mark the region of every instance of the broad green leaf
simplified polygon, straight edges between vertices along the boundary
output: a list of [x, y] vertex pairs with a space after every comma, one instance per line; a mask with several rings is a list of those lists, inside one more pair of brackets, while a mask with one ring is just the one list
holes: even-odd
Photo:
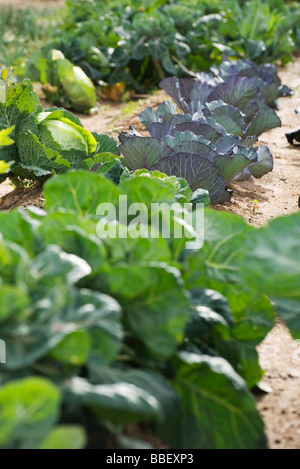
[[123, 336], [123, 330], [121, 322], [121, 310], [119, 305], [113, 298], [103, 294], [89, 290], [82, 289], [78, 292], [77, 297], [74, 303], [70, 305], [67, 311], [61, 315], [61, 322], [71, 325], [80, 329], [83, 327], [88, 331], [91, 343], [91, 348], [89, 357], [97, 360], [99, 366], [109, 363], [116, 359], [118, 353], [121, 347]]
[[193, 288], [190, 292], [191, 313], [185, 329], [185, 333], [189, 344], [195, 345], [200, 352], [215, 355], [218, 340], [228, 341], [230, 335], [232, 322], [232, 314], [224, 297], [217, 292], [198, 288]]
[[29, 256], [27, 252], [22, 247], [15, 244], [11, 242], [4, 240], [0, 238], [0, 277], [4, 282], [13, 284], [15, 283], [24, 285], [27, 273], [29, 266]]
[[[24, 80], [21, 84], [15, 85], [10, 82], [8, 76], [5, 86], [5, 99], [0, 101], [0, 131], [8, 128], [15, 127], [9, 137], [14, 141], [21, 127], [24, 129], [27, 125], [28, 118], [39, 109], [39, 102], [38, 95], [34, 92], [32, 83], [28, 80]], [[14, 160], [16, 164], [18, 161], [18, 155], [17, 146], [16, 143], [1, 150], [1, 159], [7, 162]], [[32, 125], [34, 126], [33, 121], [29, 119], [28, 124], [32, 131], [33, 130]]]
[[[24, 114], [32, 114], [37, 110], [39, 103], [38, 95], [33, 90], [33, 86], [30, 80], [24, 80], [20, 85], [13, 85], [9, 83], [6, 86], [6, 99], [4, 103], [0, 103], [0, 130], [7, 129], [14, 125], [17, 132], [17, 127], [22, 119], [24, 119]], [[14, 139], [14, 133], [10, 136]]]
[[[36, 309], [31, 313], [30, 324], [26, 317], [17, 327], [11, 323], [2, 328], [1, 336], [6, 343], [7, 363], [3, 366], [3, 370], [19, 370], [33, 363], [51, 352], [54, 352], [54, 359], [76, 365], [85, 363], [89, 357], [95, 357], [99, 364], [107, 364], [115, 360], [120, 348], [123, 335], [122, 327], [120, 323], [120, 307], [114, 299], [102, 294], [86, 290], [77, 290], [71, 289], [61, 283], [56, 287], [49, 288], [45, 292], [39, 290], [33, 293], [36, 302], [30, 305]], [[81, 340], [80, 345], [76, 349], [76, 343]], [[74, 334], [80, 330], [80, 334]], [[55, 280], [59, 282], [59, 277]]]
[[36, 244], [36, 240], [35, 231], [36, 223], [28, 217], [24, 211], [17, 209], [19, 210], [14, 210], [8, 213], [0, 213], [0, 229], [2, 237], [7, 240], [15, 243], [25, 248], [30, 255], [33, 255], [37, 248]]
[[[0, 161], [0, 175], [2, 175], [8, 173], [10, 170], [10, 164], [7, 163], [1, 160]], [[2, 180], [1, 180], [2, 182], [4, 181]], [[4, 179], [5, 181], [5, 176]]]
[[[58, 211], [53, 211], [53, 213], [48, 214], [45, 212], [41, 214], [38, 218], [42, 222], [38, 230], [41, 234], [41, 235], [45, 240], [46, 244], [53, 243], [54, 238], [56, 231], [57, 233], [58, 240], [69, 227], [73, 227], [72, 228], [77, 227], [82, 230], [89, 235], [95, 235], [96, 232], [97, 220], [90, 218], [78, 216], [74, 211], [68, 211], [61, 207]], [[32, 214], [33, 207], [29, 207], [26, 211], [30, 214], [31, 218], [36, 218], [36, 213]]]
[[[252, 298], [246, 294], [239, 293], [239, 306], [235, 305], [234, 312], [234, 316], [235, 322], [232, 328], [230, 337], [227, 342], [219, 341], [216, 345], [216, 349], [220, 356], [225, 358], [243, 378], [251, 389], [259, 382], [263, 375], [263, 372], [260, 367], [258, 354], [256, 350], [257, 346], [261, 343], [270, 330], [275, 326], [275, 316], [273, 308], [268, 298], [257, 296]], [[233, 304], [232, 297], [229, 302]]]
[[30, 303], [30, 299], [27, 293], [16, 286], [12, 285], [0, 285], [0, 299], [1, 297], [0, 306], [0, 324], [4, 321], [10, 320], [16, 316], [21, 316], [26, 310]]
[[150, 261], [171, 263], [171, 252], [168, 244], [168, 240], [162, 237], [159, 233], [154, 232], [158, 237], [152, 237], [151, 234], [150, 227], [147, 225], [141, 226], [140, 232], [142, 236], [144, 233], [146, 237], [135, 237], [136, 233], [135, 227], [128, 227], [123, 225], [119, 225], [118, 238], [107, 238], [103, 240], [103, 242], [109, 253], [109, 264], [115, 264], [123, 262], [130, 263], [143, 262]]
[[201, 250], [187, 257], [186, 277], [189, 288], [194, 286], [219, 290], [216, 286], [219, 283], [226, 283], [230, 286], [233, 283], [240, 283], [240, 265], [247, 237], [254, 228], [250, 227], [241, 217], [224, 212], [219, 212], [207, 209], [205, 211], [205, 243]]
[[207, 104], [208, 109], [210, 110], [211, 116], [215, 119], [217, 123], [221, 125], [226, 129], [228, 133], [231, 133], [239, 137], [246, 128], [245, 120], [243, 114], [235, 107], [225, 103], [220, 100], [218, 101], [213, 101]]
[[[96, 235], [96, 226], [95, 229], [95, 235], [87, 233], [85, 230], [78, 226], [68, 225], [68, 217], [59, 217], [63, 222], [66, 221], [66, 224], [58, 225], [57, 220], [56, 213], [45, 218], [39, 228], [39, 232], [44, 241], [47, 245], [56, 244], [67, 253], [73, 254], [85, 260], [89, 264], [92, 269], [92, 272], [95, 273], [102, 268], [105, 263], [106, 252], [102, 242]], [[78, 223], [77, 219], [75, 222]]]
[[56, 360], [63, 363], [70, 364], [78, 366], [85, 364], [87, 360], [89, 352], [91, 347], [91, 343], [89, 335], [85, 330], [78, 330], [71, 333], [65, 336], [61, 342], [51, 351], [51, 357]]
[[0, 148], [3, 146], [9, 146], [13, 144], [14, 142], [10, 137], [10, 136], [14, 129], [14, 125], [6, 129], [0, 130]]
[[99, 134], [94, 132], [92, 132], [93, 137], [94, 137], [98, 144], [96, 151], [98, 153], [111, 153], [118, 156], [120, 155], [120, 153], [118, 149], [117, 142], [112, 138], [107, 135], [103, 134]]
[[26, 446], [26, 440], [38, 441], [48, 432], [58, 419], [59, 415], [60, 394], [59, 389], [46, 379], [35, 377], [22, 380], [13, 381], [6, 384], [0, 388], [0, 447], [15, 449], [19, 447]]
[[113, 422], [126, 424], [136, 422], [154, 420], [158, 421], [162, 419], [161, 407], [158, 400], [145, 390], [135, 385], [124, 382], [113, 384], [93, 385], [83, 378], [76, 377], [69, 380], [64, 384], [63, 389], [65, 399], [69, 402], [81, 406], [85, 406], [93, 409], [101, 419], [108, 419]]
[[277, 127], [281, 127], [281, 121], [275, 111], [269, 108], [259, 111], [254, 117], [243, 136], [243, 138], [250, 136], [258, 136], [272, 129]]
[[193, 288], [189, 292], [191, 296], [190, 299], [190, 303], [192, 308], [196, 308], [198, 306], [205, 306], [216, 312], [218, 314], [225, 320], [227, 324], [232, 325], [233, 323], [233, 315], [228, 304], [227, 299], [223, 295], [218, 292], [213, 290], [197, 288]]
[[215, 164], [199, 154], [188, 153], [177, 153], [175, 156], [162, 158], [159, 162], [151, 167], [152, 170], [158, 170], [165, 173], [170, 176], [182, 177], [188, 181], [190, 188], [194, 191], [199, 188], [207, 190], [209, 193], [211, 203], [219, 203], [231, 200], [230, 199], [230, 194], [226, 190], [226, 184], [225, 179], [221, 176], [219, 168]]
[[293, 334], [296, 338], [300, 337], [300, 328], [299, 309], [296, 303], [300, 301], [300, 288], [299, 284], [300, 274], [300, 213], [295, 214], [279, 218], [270, 222], [269, 226], [261, 228], [252, 232], [248, 237], [245, 247], [244, 258], [241, 271], [243, 281], [259, 292], [266, 294], [272, 299], [278, 312], [282, 317]]
[[45, 204], [48, 211], [52, 213], [62, 207], [67, 210], [74, 211], [77, 215], [82, 216], [89, 214], [95, 214], [99, 205], [103, 203], [112, 203], [116, 210], [118, 209], [120, 190], [110, 181], [105, 177], [89, 172], [81, 171], [77, 171], [63, 176], [57, 176], [52, 178], [45, 184], [44, 189]]
[[[39, 141], [38, 137], [29, 131], [18, 134], [16, 141], [18, 146], [20, 162], [20, 167], [31, 172], [38, 177], [42, 175], [49, 175], [53, 172], [62, 173], [71, 168], [71, 164], [58, 153], [47, 147], [43, 143]], [[21, 168], [18, 172], [22, 175]]]
[[82, 449], [86, 446], [87, 440], [87, 435], [85, 431], [81, 426], [71, 425], [61, 425], [56, 427], [52, 430], [50, 432], [39, 446], [39, 449], [48, 450], [52, 449], [61, 450], [65, 449], [72, 450], [77, 449]]
[[[252, 286], [251, 282], [243, 280], [242, 272], [245, 267], [244, 252], [252, 252], [246, 248], [248, 240], [256, 231], [240, 218], [234, 215], [206, 210], [205, 223], [205, 243], [201, 250], [187, 257], [187, 261], [185, 277], [189, 287], [210, 288], [219, 292], [226, 297], [233, 315], [234, 323], [228, 341], [219, 341], [215, 345], [214, 350], [229, 361], [232, 365], [243, 377], [251, 388], [260, 380], [262, 373], [258, 361], [256, 347], [274, 325], [274, 313], [269, 301], [263, 295], [265, 291], [261, 281], [261, 290]], [[257, 262], [254, 267], [257, 269]]]
[[[249, 78], [245, 77], [234, 77], [229, 80], [216, 86], [212, 92], [209, 96], [208, 100], [213, 101], [220, 100], [237, 108], [243, 113], [247, 115], [247, 108], [251, 99], [256, 97], [258, 93], [258, 88]], [[254, 135], [253, 133], [248, 135]]]
[[73, 254], [68, 254], [63, 251], [56, 245], [49, 246], [35, 258], [31, 265], [29, 274], [36, 282], [40, 282], [39, 286], [42, 291], [42, 286], [49, 286], [49, 282], [67, 282], [71, 284], [75, 283], [91, 273], [91, 269], [85, 260]]
[[124, 168], [120, 160], [121, 159], [115, 158], [114, 161], [111, 161], [99, 166], [94, 172], [98, 174], [102, 174], [111, 181], [116, 184], [119, 184], [121, 176], [124, 170]]
[[252, 162], [247, 153], [250, 153], [248, 149], [246, 152], [242, 150], [243, 147], [241, 149], [231, 155], [226, 155], [218, 156], [215, 160], [215, 164], [220, 170], [220, 172], [227, 184], [228, 184], [242, 171]]
[[163, 419], [167, 419], [169, 415], [176, 413], [180, 404], [177, 393], [172, 385], [160, 374], [149, 369], [125, 368], [120, 369], [116, 368], [100, 367], [96, 360], [90, 360], [88, 366], [89, 364], [90, 379], [93, 384], [110, 384], [125, 383], [132, 384], [146, 391], [154, 397], [160, 404]]
[[141, 202], [147, 206], [149, 211], [151, 207], [151, 203], [156, 203], [163, 202], [170, 203], [175, 201], [175, 196], [177, 193], [178, 188], [174, 185], [170, 184], [170, 180], [163, 178], [151, 177], [150, 173], [141, 173], [139, 176], [124, 180], [121, 184], [121, 190], [128, 196], [128, 205], [139, 202]]
[[210, 200], [209, 193], [207, 190], [201, 189], [196, 189], [198, 190], [194, 191], [190, 200], [193, 206], [193, 210], [195, 210], [197, 208], [197, 204], [203, 204], [205, 208], [209, 208], [210, 204]]
[[122, 142], [119, 148], [121, 152], [124, 156], [129, 165], [132, 170], [137, 170], [143, 168], [150, 169], [154, 164], [158, 163], [162, 155], [166, 152], [165, 148], [165, 144], [162, 140], [152, 137], [130, 137], [127, 139], [120, 137]]
[[255, 400], [248, 391], [242, 379], [224, 359], [215, 357], [203, 356], [182, 352], [176, 362], [177, 373], [174, 382], [175, 387], [181, 398], [182, 402], [181, 408], [173, 419], [170, 418], [160, 431], [166, 442], [173, 448], [188, 449], [261, 449], [266, 448], [267, 444], [262, 420], [255, 406]]
[[271, 171], [272, 171], [274, 166], [274, 162], [273, 157], [270, 151], [267, 146], [262, 146], [257, 149], [258, 161], [254, 164], [248, 167], [251, 173], [254, 177], [259, 178]]
[[[163, 360], [169, 357], [174, 352], [176, 345], [183, 340], [183, 330], [188, 316], [188, 304], [186, 296], [180, 285], [179, 271], [172, 268], [166, 268], [162, 265], [152, 266], [140, 264], [123, 266], [113, 268], [108, 272], [106, 281], [108, 290], [120, 303], [123, 308], [125, 317], [125, 323], [130, 332], [136, 336], [145, 346], [149, 355], [157, 360]], [[141, 281], [141, 272], [143, 273]]]

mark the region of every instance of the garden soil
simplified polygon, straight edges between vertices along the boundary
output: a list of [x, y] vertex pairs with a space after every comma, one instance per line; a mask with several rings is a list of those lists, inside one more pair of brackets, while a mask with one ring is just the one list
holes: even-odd
[[[218, 210], [225, 210], [240, 215], [249, 223], [257, 227], [265, 224], [275, 217], [292, 213], [298, 210], [298, 198], [300, 194], [300, 146], [289, 146], [284, 133], [300, 126], [300, 118], [295, 115], [294, 108], [300, 105], [300, 62], [298, 58], [294, 63], [289, 64], [283, 69], [279, 68], [279, 74], [283, 83], [295, 89], [295, 95], [291, 98], [280, 98], [278, 114], [282, 121], [282, 127], [269, 131], [261, 136], [259, 144], [268, 146], [273, 154], [275, 163], [273, 172], [260, 179], [252, 179], [232, 186], [232, 202], [214, 207]], [[257, 405], [265, 423], [270, 449], [300, 449], [300, 401], [299, 397], [300, 381], [300, 343], [294, 342], [283, 323], [279, 322], [258, 347], [260, 363], [265, 372], [262, 382], [270, 392], [260, 394], [257, 398]], [[121, 131], [128, 131], [130, 125], [134, 125], [136, 130], [146, 134], [138, 119], [138, 115], [145, 107], [154, 106], [169, 98], [164, 92], [159, 91], [143, 100], [138, 100], [130, 104], [122, 103], [101, 102], [98, 115], [90, 116], [79, 116], [83, 124], [87, 129], [101, 133], [107, 133], [116, 138]], [[14, 191], [8, 183], [2, 183], [0, 187], [0, 210], [8, 210], [15, 207], [32, 205], [43, 206], [42, 192], [40, 187]], [[36, 1], [26, 2], [17, 0], [10, 3], [17, 6], [30, 4], [45, 7], [65, 3], [59, 0], [55, 1], [45, 0], [41, 2]], [[150, 442], [157, 448], [164, 447], [156, 438], [145, 434], [145, 439]], [[133, 427], [128, 429], [129, 435], [141, 437], [137, 428]], [[5, 0], [0, 0], [0, 5], [9, 4]], [[48, 105], [44, 102], [44, 108]]]

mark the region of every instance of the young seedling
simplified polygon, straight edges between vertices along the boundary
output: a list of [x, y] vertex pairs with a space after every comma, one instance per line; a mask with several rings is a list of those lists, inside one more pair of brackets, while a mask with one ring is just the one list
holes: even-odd
[[252, 200], [251, 200], [249, 204], [249, 208], [252, 213], [255, 214], [258, 212], [259, 208], [259, 201], [256, 199]]

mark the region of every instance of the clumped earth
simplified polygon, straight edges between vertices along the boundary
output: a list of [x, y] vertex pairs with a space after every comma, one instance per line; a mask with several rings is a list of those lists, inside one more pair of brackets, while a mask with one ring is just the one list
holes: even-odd
[[[254, 179], [231, 186], [233, 193], [231, 202], [214, 207], [218, 210], [225, 210], [240, 215], [249, 223], [255, 226], [263, 225], [275, 217], [297, 211], [300, 192], [299, 176], [300, 172], [300, 147], [289, 145], [284, 134], [300, 125], [293, 109], [300, 106], [300, 59], [278, 71], [283, 83], [295, 89], [295, 95], [290, 98], [279, 98], [280, 109], [278, 113], [282, 121], [282, 128], [276, 128], [262, 135], [259, 144], [268, 146], [273, 154], [275, 161], [274, 170], [260, 180]], [[283, 323], [279, 322], [258, 348], [261, 367], [266, 371], [262, 383], [268, 387], [269, 392], [260, 394], [257, 398], [257, 404], [265, 423], [270, 449], [300, 449], [300, 402], [299, 398], [300, 378], [300, 342], [293, 341]], [[93, 116], [79, 116], [83, 124], [88, 130], [103, 133], [110, 133], [115, 139], [122, 130], [128, 130], [130, 125], [134, 125], [137, 131], [146, 134], [145, 130], [138, 120], [138, 114], [147, 107], [154, 107], [163, 101], [170, 99], [164, 92], [158, 91], [154, 95], [142, 100], [129, 103], [102, 103], [98, 114]], [[20, 206], [36, 205], [43, 206], [42, 190], [40, 186], [23, 190], [13, 191], [13, 187], [7, 182], [0, 185], [0, 210], [7, 210]], [[35, 1], [27, 2], [15, 0], [13, 6], [24, 6], [30, 4], [34, 6], [43, 7], [65, 2], [48, 0], [41, 2]], [[129, 433], [133, 436], [140, 429], [130, 428]], [[156, 447], [162, 447], [158, 441], [150, 441]], [[153, 440], [153, 436], [145, 435], [147, 441]], [[8, 3], [0, 0], [0, 5]], [[45, 108], [49, 106], [43, 102]]]

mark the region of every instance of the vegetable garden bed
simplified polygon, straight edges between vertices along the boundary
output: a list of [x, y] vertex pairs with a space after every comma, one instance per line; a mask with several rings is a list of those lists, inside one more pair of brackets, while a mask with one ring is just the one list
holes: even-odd
[[[156, 246], [140, 245], [136, 251], [128, 245], [125, 257], [122, 244], [118, 253], [109, 244], [104, 246], [111, 255], [109, 268], [103, 251], [103, 264], [98, 268], [93, 258], [97, 243], [93, 236], [95, 202], [91, 193], [104, 197], [97, 185], [97, 176], [90, 175], [90, 184], [83, 173], [57, 177], [48, 181], [44, 195], [39, 186], [4, 194], [12, 188], [6, 183], [0, 185], [0, 211], [31, 205], [46, 207], [50, 214], [46, 217], [39, 211], [30, 211], [31, 222], [16, 214], [0, 214], [2, 222], [9, 220], [3, 228], [4, 238], [25, 248], [24, 261], [36, 256], [30, 272], [40, 278], [41, 286], [49, 279], [58, 283], [62, 280], [50, 269], [43, 279], [42, 269], [55, 261], [69, 271], [70, 304], [82, 312], [88, 301], [103, 308], [103, 314], [109, 314], [115, 325], [114, 332], [109, 323], [106, 329], [95, 323], [95, 315], [83, 331], [78, 328], [68, 335], [67, 330], [77, 320], [68, 306], [61, 324], [61, 335], [49, 318], [43, 305], [39, 306], [41, 314], [54, 330], [51, 339], [43, 323], [39, 325], [41, 334], [47, 335], [44, 353], [38, 341], [33, 347], [21, 345], [30, 355], [25, 359], [15, 346], [9, 328], [4, 328], [14, 351], [13, 368], [8, 373], [16, 373], [16, 378], [22, 378], [21, 363], [26, 373], [32, 368], [36, 374], [50, 376], [53, 372], [58, 383], [70, 373], [70, 379], [63, 382], [62, 387], [66, 399], [73, 403], [63, 416], [70, 422], [80, 409], [85, 420], [93, 406], [98, 406], [100, 414], [112, 419], [114, 443], [120, 446], [133, 444], [118, 434], [117, 425], [126, 421], [154, 420], [159, 422], [159, 408], [147, 404], [146, 389], [163, 405], [166, 414], [176, 402], [175, 389], [183, 399], [195, 404], [181, 413], [181, 419], [191, 419], [190, 411], [205, 415], [206, 410], [200, 406], [203, 398], [215, 414], [227, 412], [226, 406], [214, 407], [214, 398], [207, 395], [215, 385], [221, 386], [227, 398], [239, 403], [244, 413], [240, 420], [238, 405], [236, 412], [229, 412], [232, 419], [236, 417], [240, 431], [246, 421], [247, 441], [233, 433], [212, 431], [199, 419], [192, 419], [196, 433], [191, 445], [209, 447], [265, 447], [261, 435], [261, 424], [245, 395], [238, 377], [213, 357], [215, 352], [225, 357], [239, 372], [251, 388], [259, 379], [260, 371], [256, 364], [255, 346], [272, 326], [274, 318], [269, 302], [261, 295], [265, 293], [273, 299], [293, 332], [298, 333], [297, 319], [289, 316], [287, 308], [297, 307], [297, 267], [291, 254], [297, 243], [293, 239], [286, 252], [280, 236], [288, 237], [290, 233], [283, 219], [275, 221], [269, 228], [259, 230], [256, 234], [239, 219], [216, 213], [221, 210], [240, 215], [250, 224], [258, 227], [281, 215], [292, 214], [298, 210], [299, 184], [299, 148], [288, 145], [284, 133], [297, 127], [294, 107], [300, 106], [295, 97], [279, 98], [279, 115], [284, 125], [261, 135], [258, 145], [269, 145], [275, 161], [274, 171], [259, 179], [252, 179], [229, 186], [233, 191], [231, 202], [216, 206], [208, 212], [208, 246], [196, 254], [196, 261], [207, 266], [201, 270], [192, 258], [170, 260], [168, 248], [175, 257], [176, 245], [160, 246], [162, 254], [158, 259]], [[294, 342], [280, 320], [275, 328], [259, 346], [260, 364], [266, 372], [262, 382], [270, 387], [270, 392], [257, 396], [257, 404], [265, 423], [270, 448], [300, 448], [299, 404], [298, 400], [300, 377]], [[204, 345], [194, 336], [192, 321], [186, 329], [188, 349], [178, 339], [178, 328], [166, 315], [169, 331], [164, 331], [159, 319], [156, 325], [161, 338], [159, 354], [152, 343], [150, 330], [139, 319], [139, 302], [143, 302], [151, 289], [161, 309], [160, 282], [165, 288], [161, 296], [176, 300], [183, 309], [186, 300], [171, 271], [175, 265], [179, 267], [185, 287], [192, 296], [193, 319], [198, 327], [196, 309], [198, 304], [205, 304], [219, 312], [218, 326], [203, 334]], [[97, 116], [79, 116], [84, 127], [91, 132], [108, 133], [116, 138], [121, 131], [128, 131], [131, 124], [146, 137], [147, 133], [136, 117], [146, 107], [155, 107], [170, 97], [161, 91], [133, 104], [103, 104]], [[184, 422], [172, 414], [172, 422], [183, 434], [174, 435], [164, 422], [157, 423], [158, 431], [171, 447], [189, 447], [184, 435]], [[127, 400], [132, 386], [138, 386], [140, 401], [126, 420], [126, 409], [120, 400], [106, 402], [103, 384]], [[223, 271], [231, 243], [226, 241], [226, 234], [242, 251], [241, 235], [249, 251], [231, 263], [239, 274]], [[220, 291], [228, 297], [237, 322], [235, 326], [221, 297], [213, 298], [196, 290], [206, 275], [205, 286]], [[279, 69], [282, 82], [295, 88], [300, 75], [300, 61]], [[125, 282], [126, 272], [120, 260], [126, 263], [128, 281], [136, 285], [142, 258], [146, 286], [142, 293], [131, 292]], [[125, 431], [129, 436], [144, 439], [158, 447], [165, 446], [142, 428], [130, 425]], [[248, 301], [248, 286], [257, 296], [251, 298], [252, 316], [246, 307], [245, 317], [239, 317], [244, 309], [234, 301], [234, 292], [241, 288], [243, 298]], [[120, 190], [136, 199], [135, 187], [142, 191], [140, 175], [120, 182]], [[67, 252], [79, 254], [92, 265], [92, 275], [83, 261], [81, 267], [52, 247], [55, 241]], [[105, 356], [103, 367], [96, 367], [102, 352], [96, 348], [94, 339], [97, 335], [110, 345], [112, 357]], [[189, 197], [186, 187], [175, 185], [173, 181], [163, 197]], [[101, 296], [103, 292], [118, 300], [124, 310], [123, 324], [127, 337], [121, 347], [120, 310], [115, 302]], [[285, 272], [285, 255], [291, 264], [292, 297], [288, 297], [288, 276]], [[170, 271], [150, 264], [145, 252], [148, 248], [152, 260], [170, 263]], [[103, 186], [112, 199], [118, 193], [111, 182], [103, 179]], [[75, 358], [70, 355], [68, 349], [80, 339], [82, 346]], [[24, 246], [11, 228], [14, 224], [24, 231]], [[290, 220], [292, 233], [300, 233], [295, 214]], [[46, 247], [45, 251], [36, 253], [35, 241], [39, 238]], [[35, 444], [39, 437], [33, 432], [24, 445]], [[32, 298], [41, 295], [29, 283], [28, 291]], [[150, 302], [143, 305], [152, 315], [156, 308]], [[174, 312], [179, 322], [184, 320], [179, 306]], [[149, 186], [148, 195], [159, 185], [154, 179]], [[93, 445], [95, 436], [89, 421], [87, 426]], [[211, 374], [211, 384], [205, 387], [205, 373]], [[124, 395], [118, 387], [120, 379], [127, 390]], [[274, 281], [273, 269], [279, 279], [278, 292]], [[230, 334], [233, 350], [225, 347]], [[65, 209], [69, 221], [66, 227], [62, 213]], [[35, 382], [36, 389], [44, 392], [42, 383]], [[19, 255], [8, 243], [7, 252]], [[221, 230], [225, 232], [225, 249], [221, 248], [223, 243]], [[156, 382], [153, 387], [149, 380], [152, 372]], [[280, 250], [277, 266], [275, 261], [276, 249]], [[201, 359], [199, 350], [211, 358]], [[0, 429], [0, 442], [5, 440], [5, 435]], [[83, 438], [73, 429], [75, 439]], [[80, 294], [75, 284], [80, 278]], [[52, 434], [43, 444], [51, 444]], [[206, 264], [208, 254], [214, 262]], [[263, 290], [265, 265], [266, 290]], [[133, 319], [128, 313], [133, 304]], [[171, 354], [176, 344], [179, 353]], [[14, 274], [9, 272], [7, 276], [10, 282]], [[2, 397], [9, 392], [9, 382]], [[109, 366], [115, 358], [116, 368]], [[86, 379], [87, 370], [91, 377], [91, 382]], [[85, 188], [79, 187], [80, 176]], [[52, 388], [53, 403], [57, 396]], [[68, 251], [70, 243], [76, 251]], [[70, 193], [63, 188], [67, 182]], [[266, 265], [260, 257], [264, 252]], [[34, 346], [39, 350], [36, 360]], [[209, 253], [210, 242], [215, 248]], [[76, 376], [76, 366], [82, 375]], [[121, 359], [116, 353], [122, 349]], [[197, 373], [203, 373], [201, 382]], [[111, 413], [105, 414], [107, 405]], [[218, 439], [226, 436], [223, 443]], [[74, 221], [74, 210], [78, 219]]]

